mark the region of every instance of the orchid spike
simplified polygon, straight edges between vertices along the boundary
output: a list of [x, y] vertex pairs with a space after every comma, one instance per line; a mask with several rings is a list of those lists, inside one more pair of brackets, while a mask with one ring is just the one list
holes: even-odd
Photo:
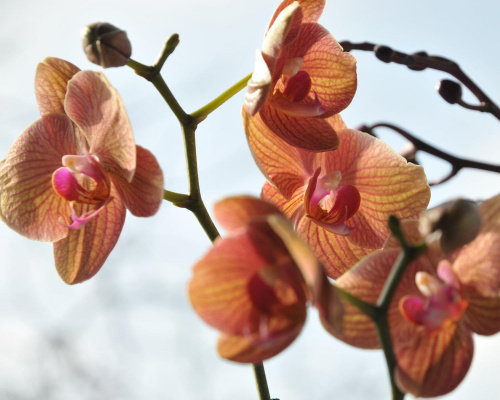
[[[388, 311], [389, 326], [397, 362], [395, 374], [398, 385], [402, 390], [418, 397], [436, 397], [450, 392], [463, 380], [471, 364], [473, 353], [473, 342], [472, 333], [491, 335], [500, 331], [500, 246], [500, 194], [480, 204], [479, 209], [483, 223], [478, 235], [473, 241], [450, 254], [431, 247], [428, 252], [412, 263], [400, 281]], [[336, 281], [336, 285], [367, 302], [375, 303], [394, 264], [401, 251], [396, 245], [396, 240], [390, 239], [384, 249], [368, 256]], [[351, 305], [345, 304], [343, 317], [338, 324], [324, 324], [328, 331], [338, 338], [354, 346], [365, 348], [379, 348], [376, 330], [370, 318]], [[412, 241], [422, 241], [423, 237], [418, 232], [418, 221], [407, 221], [402, 226], [408, 239]]]
[[258, 363], [277, 354], [287, 347], [299, 334], [305, 321], [307, 302], [311, 302], [319, 311], [322, 318], [333, 323], [341, 317], [340, 299], [336, 290], [329, 282], [321, 266], [306, 244], [295, 235], [289, 223], [273, 205], [262, 200], [246, 196], [227, 198], [215, 205], [215, 216], [230, 233], [227, 237], [217, 239], [214, 245], [194, 267], [192, 280], [189, 285], [189, 294], [193, 307], [203, 320], [221, 332], [218, 344], [219, 354], [224, 358], [243, 363]]
[[35, 83], [36, 95], [41, 118], [26, 129], [13, 144], [0, 166], [0, 216], [8, 226], [30, 239], [54, 242], [54, 252], [56, 268], [62, 279], [69, 284], [78, 283], [90, 278], [99, 270], [117, 242], [123, 224], [127, 207], [135, 216], [151, 216], [157, 212], [163, 197], [163, 175], [156, 159], [149, 151], [135, 145], [131, 126], [119, 95], [102, 74], [90, 71], [81, 71], [71, 63], [57, 58], [47, 58], [37, 68]]
[[327, 30], [317, 23], [325, 4], [323, 0], [303, 0], [295, 1], [285, 0], [279, 6], [272, 19], [264, 39], [261, 50], [256, 52], [254, 72], [249, 82], [244, 104], [244, 114], [252, 118], [258, 115], [271, 131], [291, 145], [313, 151], [335, 150], [340, 143], [334, 127], [325, 120], [340, 112], [349, 105], [355, 93], [357, 84], [356, 69], [356, 61], [350, 53], [346, 53]]
[[341, 140], [338, 150], [320, 153], [313, 153], [290, 145], [273, 134], [259, 116], [253, 117], [243, 114], [249, 145], [257, 164], [267, 179], [262, 191], [262, 197], [276, 205], [294, 224], [298, 233], [312, 248], [315, 254], [325, 267], [329, 276], [335, 279], [368, 254], [382, 247], [390, 232], [386, 223], [388, 215], [394, 215], [403, 220], [416, 217], [428, 206], [430, 191], [423, 169], [419, 166], [409, 163], [383, 142], [365, 133], [348, 129], [339, 115], [327, 119]]

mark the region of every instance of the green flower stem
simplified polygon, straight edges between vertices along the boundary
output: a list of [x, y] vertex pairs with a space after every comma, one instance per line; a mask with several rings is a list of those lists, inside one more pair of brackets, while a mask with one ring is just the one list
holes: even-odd
[[393, 350], [392, 339], [390, 333], [389, 326], [387, 318], [387, 313], [382, 313], [378, 319], [374, 321], [376, 328], [377, 334], [383, 350], [386, 361], [387, 368], [388, 368], [391, 386], [392, 400], [403, 400], [406, 394], [400, 390], [396, 383], [394, 372], [397, 365], [397, 360]]
[[[127, 65], [133, 69], [138, 74], [152, 83], [175, 115], [181, 125], [183, 134], [189, 181], [189, 195], [181, 194], [164, 190], [164, 199], [171, 202], [176, 206], [188, 209], [195, 215], [205, 232], [212, 242], [219, 237], [219, 233], [208, 212], [202, 200], [199, 182], [197, 162], [195, 134], [198, 124], [203, 120], [213, 111], [245, 87], [251, 75], [245, 77], [208, 104], [190, 115], [185, 112], [179, 104], [160, 74], [162, 68], [167, 58], [175, 49], [179, 41], [178, 35], [174, 34], [167, 41], [156, 62], [151, 66], [147, 66], [134, 60], [130, 59]], [[256, 382], [260, 400], [271, 400], [263, 363], [253, 365]]]
[[177, 193], [175, 192], [164, 190], [164, 192], [163, 199], [172, 203], [180, 207], [183, 207], [182, 203], [183, 204], [187, 201], [189, 201], [189, 195]]
[[252, 75], [253, 74], [249, 74], [224, 92], [216, 98], [201, 108], [194, 112], [189, 115], [197, 122], [200, 122], [204, 119], [211, 113], [240, 91], [245, 88]]
[[271, 400], [270, 395], [268, 388], [266, 376], [264, 367], [262, 362], [258, 364], [252, 364], [255, 379], [259, 394], [259, 400]]
[[389, 227], [392, 233], [400, 243], [403, 251], [398, 257], [386, 281], [376, 304], [370, 304], [351, 294], [339, 288], [337, 288], [342, 298], [359, 309], [363, 313], [371, 318], [375, 325], [378, 337], [385, 356], [390, 378], [392, 393], [392, 400], [404, 400], [405, 394], [398, 387], [395, 380], [394, 372], [397, 365], [397, 360], [393, 348], [391, 336], [388, 321], [388, 311], [395, 292], [399, 283], [410, 264], [428, 250], [424, 242], [416, 245], [412, 245], [406, 240], [399, 221], [396, 217], [390, 216], [388, 223]]

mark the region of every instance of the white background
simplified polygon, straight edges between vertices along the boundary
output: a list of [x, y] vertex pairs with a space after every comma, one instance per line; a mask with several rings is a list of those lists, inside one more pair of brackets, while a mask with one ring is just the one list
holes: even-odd
[[[119, 241], [100, 273], [89, 282], [71, 287], [62, 283], [54, 269], [51, 244], [29, 241], [0, 224], [0, 400], [159, 399], [257, 399], [251, 368], [220, 360], [215, 351], [216, 334], [193, 313], [185, 292], [192, 265], [211, 245], [192, 215], [165, 202], [156, 217], [142, 220], [129, 215]], [[180, 33], [181, 43], [164, 68], [163, 76], [187, 112], [198, 109], [252, 70], [254, 53], [278, 1], [252, 0], [118, 1], [55, 1], [3, 0], [0, 4], [0, 159], [18, 135], [39, 117], [33, 90], [35, 65], [48, 55], [64, 58], [84, 69], [100, 69], [86, 61], [80, 46], [79, 31], [85, 24], [106, 20], [128, 31], [133, 47], [133, 59], [148, 64], [154, 61], [166, 38], [173, 33]], [[472, 5], [468, 0], [374, 1], [330, 0], [320, 21], [339, 40], [378, 42], [409, 53], [422, 50], [454, 59], [494, 99], [500, 102], [498, 2], [485, 0]], [[358, 60], [358, 93], [343, 115], [349, 127], [386, 121], [401, 125], [419, 137], [459, 156], [499, 163], [500, 126], [494, 117], [448, 105], [435, 93], [434, 84], [448, 75], [435, 71], [413, 72], [402, 66], [382, 64], [371, 53], [353, 52]], [[329, 336], [318, 322], [313, 309], [299, 339], [281, 355], [265, 363], [272, 396], [282, 400], [323, 399], [389, 399], [390, 391], [381, 351], [363, 351], [346, 346]], [[259, 194], [263, 179], [249, 154], [240, 118], [241, 92], [202, 123], [197, 131], [201, 187], [207, 207], [225, 196], [240, 194]], [[177, 121], [152, 86], [125, 67], [106, 71], [106, 75], [123, 97], [138, 143], [153, 151], [161, 163], [167, 189], [186, 193], [187, 185], [181, 135]], [[499, 372], [500, 337], [476, 338], [476, 351], [471, 371], [457, 390], [445, 398], [452, 400], [483, 400], [500, 398]], [[500, 178], [493, 173], [463, 171], [453, 181], [433, 189], [431, 205], [458, 196], [482, 200], [498, 193]], [[446, 172], [447, 165], [422, 157], [431, 178]], [[389, 132], [383, 137], [397, 148], [404, 143]]]

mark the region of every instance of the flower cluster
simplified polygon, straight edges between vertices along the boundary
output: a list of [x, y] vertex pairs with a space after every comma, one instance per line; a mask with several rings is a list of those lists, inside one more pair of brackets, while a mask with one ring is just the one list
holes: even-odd
[[[500, 195], [481, 203], [479, 209], [483, 223], [477, 237], [470, 243], [449, 254], [433, 248], [411, 264], [400, 282], [389, 309], [388, 318], [394, 350], [398, 363], [395, 374], [399, 386], [405, 391], [420, 397], [434, 397], [448, 393], [456, 387], [464, 377], [472, 361], [473, 349], [472, 333], [491, 335], [500, 331], [500, 246]], [[335, 282], [339, 287], [366, 301], [375, 303], [394, 263], [401, 251], [395, 244], [395, 240], [389, 240], [384, 248], [365, 258]], [[375, 327], [369, 318], [352, 305], [345, 303], [343, 317], [338, 324], [331, 325], [325, 324], [333, 335], [348, 343], [361, 348], [379, 348]], [[415, 241], [420, 239], [415, 222], [409, 221], [404, 226], [408, 237]]]
[[[335, 279], [347, 271], [365, 256], [381, 248], [389, 235], [386, 219], [392, 214], [404, 220], [417, 217], [427, 206], [431, 194], [421, 167], [408, 162], [380, 140], [362, 132], [348, 129], [338, 113], [350, 103], [356, 88], [355, 61], [317, 21], [324, 7], [324, 1], [283, 1], [274, 14], [264, 40], [262, 50], [258, 51], [254, 74], [249, 82], [243, 110], [243, 122], [249, 145], [257, 164], [267, 179], [262, 192], [262, 208], [273, 214], [280, 212], [290, 221], [296, 233], [312, 249], [308, 264], [321, 266], [327, 275]], [[269, 223], [261, 219], [244, 224], [237, 216], [242, 214], [262, 217], [263, 213], [256, 213], [255, 200], [230, 199], [220, 204], [233, 204], [224, 212], [223, 219], [237, 218], [239, 222], [230, 227], [229, 237], [216, 241], [215, 245], [196, 266], [190, 288], [191, 298], [195, 309], [205, 321], [222, 332], [218, 351], [223, 357], [242, 362], [257, 362], [269, 357], [286, 347], [299, 333], [305, 316], [305, 298], [320, 298], [320, 314], [327, 325], [335, 325], [342, 314], [343, 306], [338, 297], [335, 287], [319, 273], [309, 274], [309, 286], [323, 288], [319, 297], [313, 289], [308, 296], [299, 283], [305, 274], [300, 262], [295, 259], [293, 246], [283, 245], [283, 238], [269, 227]], [[328, 310], [326, 320], [321, 311]]]

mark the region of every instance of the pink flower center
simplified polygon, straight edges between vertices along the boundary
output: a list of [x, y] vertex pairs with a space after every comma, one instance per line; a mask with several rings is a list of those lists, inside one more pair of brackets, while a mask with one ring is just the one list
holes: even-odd
[[345, 222], [354, 216], [360, 207], [361, 198], [359, 192], [355, 186], [351, 185], [339, 185], [341, 181], [342, 177], [339, 171], [324, 175], [320, 177], [321, 168], [318, 168], [310, 179], [305, 194], [304, 205], [306, 216], [314, 220], [316, 223], [329, 231], [337, 234], [346, 235], [350, 234], [355, 228], [348, 226]]
[[425, 298], [414, 296], [406, 296], [401, 299], [399, 305], [400, 311], [406, 319], [418, 325], [424, 326], [429, 336], [432, 336], [447, 326], [460, 320], [468, 306], [468, 302], [462, 297], [460, 283], [451, 268], [451, 264], [446, 260], [442, 260], [438, 266], [438, 275], [439, 279], [425, 272], [418, 272], [416, 275], [416, 282], [417, 286]]
[[312, 81], [308, 72], [293, 67], [298, 63], [297, 59], [291, 59], [283, 62], [284, 66], [282, 72], [281, 80], [277, 84], [275, 92], [270, 100], [273, 107], [288, 115], [298, 117], [314, 117], [321, 116], [325, 111], [315, 91], [313, 99], [310, 95], [312, 86]]
[[[68, 228], [79, 229], [92, 219], [111, 201], [110, 192], [110, 180], [107, 173], [97, 159], [97, 158], [87, 153], [81, 156], [73, 155], [67, 155], [62, 158], [62, 162], [63, 166], [55, 171], [52, 176], [52, 185], [57, 194], [66, 200], [70, 202], [71, 215], [73, 222]], [[97, 206], [90, 211], [78, 217], [74, 208], [75, 203], [79, 204], [94, 205]]]

